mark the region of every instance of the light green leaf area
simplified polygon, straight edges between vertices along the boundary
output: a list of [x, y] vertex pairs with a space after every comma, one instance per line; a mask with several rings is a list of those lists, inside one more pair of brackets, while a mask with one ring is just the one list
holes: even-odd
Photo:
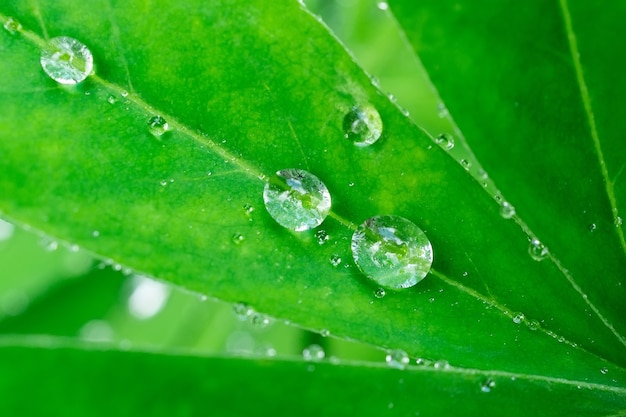
[[[131, 415], [168, 416], [209, 413], [213, 416], [250, 415], [300, 415], [304, 416], [333, 415], [417, 415], [460, 415], [502, 416], [505, 409], [508, 416], [540, 415], [547, 416], [576, 415], [600, 416], [619, 412], [622, 403], [610, 392], [604, 392], [589, 384], [579, 386], [564, 384], [559, 381], [518, 380], [512, 375], [493, 374], [464, 369], [448, 369], [444, 371], [421, 367], [412, 371], [387, 369], [370, 363], [333, 364], [280, 360], [234, 359], [113, 351], [70, 343], [61, 339], [22, 339], [4, 340], [0, 349], [0, 389], [18, 393], [4, 399], [0, 404], [0, 411], [5, 415], [21, 415], [28, 403], [33, 414], [83, 416], [87, 410], [90, 416]], [[510, 408], [510, 400], [513, 395], [524, 407]], [[454, 398], [454, 401], [431, 401], [435, 398]], [[556, 395], [560, 402], [550, 401]]]
[[[624, 401], [626, 378], [623, 338], [607, 322], [605, 305], [595, 298], [587, 299], [556, 259], [533, 260], [528, 252], [529, 237], [515, 221], [501, 218], [499, 204], [453, 159], [384, 97], [325, 27], [294, 1], [192, 1], [179, 5], [164, 0], [98, 1], [86, 3], [65, 1], [16, 1], [0, 6], [0, 23], [13, 16], [24, 26], [18, 33], [0, 32], [0, 180], [0, 212], [5, 217], [77, 245], [114, 262], [222, 300], [248, 303], [259, 311], [299, 325], [386, 348], [403, 349], [412, 356], [447, 361], [454, 366], [515, 375], [511, 390], [569, 390], [571, 385], [590, 384], [592, 390]], [[434, 246], [433, 271], [415, 287], [375, 298], [375, 288], [353, 263], [349, 242], [356, 226], [371, 216], [385, 214], [403, 216], [422, 228]], [[322, 179], [332, 195], [332, 213], [320, 227], [330, 238], [320, 246], [314, 230], [296, 233], [279, 226], [264, 210], [262, 194], [265, 183], [277, 170], [302, 168]], [[71, 36], [86, 44], [94, 55], [95, 73], [76, 88], [62, 87], [43, 73], [39, 63], [40, 51], [49, 37]], [[372, 105], [380, 114], [384, 128], [381, 140], [368, 147], [358, 147], [344, 138], [344, 117], [355, 105]], [[168, 121], [170, 130], [158, 138], [150, 134], [147, 121], [158, 114]], [[461, 374], [438, 375], [435, 369], [414, 377], [456, 380], [464, 387]], [[473, 384], [467, 396], [481, 393]], [[340, 265], [329, 262], [338, 255]], [[393, 370], [375, 370], [382, 375]]]

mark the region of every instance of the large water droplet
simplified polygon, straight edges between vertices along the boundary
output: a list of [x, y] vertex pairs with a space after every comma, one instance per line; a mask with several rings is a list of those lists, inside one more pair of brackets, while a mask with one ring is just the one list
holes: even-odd
[[540, 241], [536, 239], [532, 239], [529, 246], [529, 253], [532, 258], [536, 261], [544, 260], [548, 253], [548, 249]]
[[3, 26], [9, 33], [14, 34], [22, 29], [22, 25], [15, 19], [11, 17], [9, 17], [5, 22]]
[[304, 360], [309, 361], [318, 361], [322, 360], [325, 356], [325, 352], [321, 345], [313, 344], [304, 349], [302, 353]]
[[454, 146], [454, 140], [452, 136], [446, 133], [442, 133], [435, 138], [435, 142], [439, 145], [444, 149], [446, 150], [450, 150], [455, 147]]
[[331, 207], [331, 196], [326, 186], [314, 175], [306, 171], [298, 169], [286, 169], [277, 172], [275, 177], [266, 184], [263, 195], [265, 205], [268, 212], [275, 221], [285, 228], [296, 231], [305, 231], [319, 226], [327, 216]]
[[161, 116], [154, 116], [149, 119], [148, 124], [149, 130], [152, 135], [156, 137], [160, 137], [164, 134], [169, 130], [169, 125], [167, 121]]
[[362, 147], [371, 145], [379, 139], [382, 133], [383, 127], [383, 123], [377, 110], [372, 105], [365, 105], [361, 106], [356, 106], [345, 116], [343, 125], [345, 133], [345, 137], [350, 140], [356, 145]]
[[411, 287], [423, 279], [429, 273], [433, 258], [431, 243], [421, 229], [407, 219], [398, 216], [388, 215], [372, 217], [359, 226], [352, 236], [351, 248], [355, 262], [361, 271], [369, 278], [384, 287], [396, 289]]
[[386, 358], [386, 362], [390, 367], [400, 369], [404, 369], [409, 364], [410, 360], [406, 352], [402, 350], [398, 349], [394, 349], [387, 352]]
[[70, 37], [63, 36], [50, 39], [47, 45], [42, 51], [40, 59], [41, 66], [48, 76], [59, 83], [64, 84], [76, 84], [82, 82], [93, 70], [93, 57], [91, 51], [83, 44], [77, 40]]

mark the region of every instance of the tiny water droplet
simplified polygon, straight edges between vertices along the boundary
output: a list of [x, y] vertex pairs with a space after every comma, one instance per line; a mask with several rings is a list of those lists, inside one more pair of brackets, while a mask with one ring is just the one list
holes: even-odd
[[336, 267], [340, 265], [342, 261], [341, 257], [339, 255], [335, 254], [334, 254], [329, 258], [330, 264]]
[[448, 361], [444, 360], [437, 360], [433, 365], [434, 368], [437, 369], [444, 370], [450, 368]]
[[152, 116], [148, 121], [148, 125], [150, 133], [154, 136], [158, 138], [165, 134], [169, 129], [169, 125], [167, 121], [161, 116]]
[[496, 384], [494, 380], [490, 378], [486, 378], [481, 384], [481, 391], [486, 393], [490, 392], [494, 387], [495, 389]]
[[384, 11], [388, 10], [389, 6], [388, 7], [388, 3], [384, 2], [378, 2], [377, 4], [377, 8]]
[[597, 229], [597, 225], [594, 223], [593, 223], [588, 226], [588, 230], [591, 232], [593, 232]]
[[58, 242], [48, 237], [42, 237], [40, 241], [41, 246], [43, 247], [45, 251], [50, 252], [56, 251], [58, 248]]
[[320, 230], [315, 233], [315, 237], [317, 241], [318, 244], [321, 245], [325, 244], [329, 239], [329, 237], [328, 233], [324, 230]]
[[616, 227], [621, 227], [623, 223], [623, 219], [622, 218], [618, 216], [617, 218], [616, 216], [614, 223]]
[[515, 207], [508, 202], [507, 201], [503, 201], [500, 208], [500, 215], [505, 219], [509, 219], [511, 218], [516, 214]]
[[255, 312], [252, 308], [247, 305], [243, 303], [235, 303], [233, 306], [233, 311], [235, 315], [239, 320], [243, 321], [247, 320], [249, 316], [250, 316]]
[[302, 353], [303, 357], [305, 361], [321, 361], [325, 356], [325, 351], [321, 346], [316, 344], [312, 344], [304, 349]]
[[433, 260], [433, 254], [431, 244], [427, 237], [421, 229], [408, 220], [399, 216], [389, 215], [371, 217], [359, 226], [352, 236], [351, 249], [356, 264], [365, 275], [383, 287], [396, 289], [407, 288], [416, 284], [428, 274]]
[[603, 367], [600, 371], [603, 375], [606, 375], [609, 371], [607, 367]]
[[92, 236], [94, 237], [98, 237], [100, 236], [100, 232], [97, 230], [93, 230], [92, 232]]
[[539, 321], [535, 320], [531, 320], [528, 322], [528, 326], [530, 330], [534, 331], [539, 329], [540, 328], [540, 324]]
[[467, 170], [469, 170], [470, 169], [472, 164], [471, 163], [469, 160], [465, 159], [461, 159], [460, 162], [463, 167]]
[[454, 139], [451, 135], [446, 133], [442, 133], [435, 138], [435, 142], [441, 147], [446, 150], [450, 150], [454, 148]]
[[259, 328], [263, 328], [269, 325], [270, 321], [269, 317], [263, 314], [259, 313], [253, 313], [250, 319], [251, 324], [255, 327]]
[[160, 183], [160, 185], [164, 187], [168, 185], [168, 181], [166, 180], [161, 180]]
[[522, 323], [525, 319], [525, 315], [522, 313], [515, 313], [512, 319], [515, 324], [519, 324]]
[[386, 293], [385, 289], [383, 288], [379, 288], [374, 291], [375, 298], [381, 299], [385, 297]]
[[438, 115], [440, 118], [444, 118], [448, 116], [449, 114], [449, 112], [447, 108], [444, 103], [440, 102], [437, 106]]
[[110, 95], [107, 97], [107, 101], [108, 103], [113, 105], [114, 104], [118, 101], [117, 100], [114, 95]]
[[255, 210], [253, 206], [249, 204], [246, 204], [243, 206], [244, 212], [247, 215], [251, 215], [254, 210]]
[[321, 329], [320, 331], [320, 335], [323, 337], [327, 337], [330, 336], [330, 331], [326, 329]]
[[387, 352], [386, 358], [386, 362], [390, 367], [398, 369], [404, 369], [409, 364], [410, 360], [406, 352], [400, 349], [394, 349]]
[[242, 243], [245, 239], [245, 238], [242, 234], [238, 233], [236, 233], [232, 236], [232, 240], [234, 244], [238, 245]]
[[470, 274], [466, 271], [464, 271], [462, 274], [463, 277], [466, 277]]
[[21, 30], [22, 29], [22, 25], [17, 20], [12, 17], [8, 17], [4, 24], [4, 27], [9, 33], [14, 34]]
[[377, 110], [372, 105], [365, 105], [361, 106], [355, 106], [344, 118], [343, 126], [346, 138], [351, 141], [357, 146], [364, 147], [374, 144], [381, 136], [383, 128], [383, 123]]
[[536, 239], [532, 239], [529, 246], [529, 253], [532, 258], [536, 261], [542, 261], [548, 255], [548, 249], [540, 241]]
[[70, 37], [62, 36], [50, 39], [47, 44], [41, 52], [40, 63], [43, 69], [49, 77], [61, 84], [76, 84], [82, 82], [93, 70], [93, 57], [91, 51], [83, 44], [77, 40]]
[[266, 183], [263, 194], [264, 204], [271, 217], [282, 226], [288, 229], [296, 231], [305, 231], [319, 226], [327, 216], [331, 207], [331, 196], [325, 184], [312, 174], [306, 171], [298, 169], [285, 169], [277, 172], [275, 177]]

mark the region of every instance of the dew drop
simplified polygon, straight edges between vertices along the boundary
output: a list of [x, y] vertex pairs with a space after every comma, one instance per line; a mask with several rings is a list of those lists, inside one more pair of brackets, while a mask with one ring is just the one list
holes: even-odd
[[352, 236], [351, 249], [356, 264], [365, 275], [383, 287], [396, 289], [407, 288], [416, 284], [428, 274], [433, 260], [433, 254], [431, 244], [427, 237], [421, 229], [407, 219], [392, 215], [385, 215], [372, 217], [359, 226]]
[[323, 337], [327, 337], [330, 336], [330, 331], [326, 329], [321, 329], [320, 331], [320, 335]]
[[539, 321], [535, 320], [532, 320], [528, 322], [528, 326], [530, 330], [535, 331], [539, 329], [540, 328], [540, 324]]
[[317, 241], [318, 244], [321, 245], [325, 244], [329, 239], [329, 237], [328, 233], [324, 230], [320, 230], [315, 233], [315, 237]]
[[388, 7], [388, 3], [384, 2], [378, 2], [377, 4], [377, 8], [384, 11], [388, 10], [389, 6]]
[[386, 361], [387, 365], [393, 368], [400, 369], [404, 369], [409, 364], [410, 360], [406, 352], [400, 349], [395, 349], [387, 352], [386, 357]]
[[591, 232], [593, 232], [597, 229], [597, 225], [594, 223], [593, 223], [588, 226], [588, 230]]
[[536, 261], [542, 261], [548, 255], [548, 249], [540, 241], [536, 239], [532, 239], [529, 246], [529, 253], [532, 258]]
[[603, 375], [606, 375], [609, 371], [607, 367], [603, 367], [600, 371]]
[[304, 349], [302, 353], [303, 357], [305, 361], [319, 361], [325, 358], [325, 351], [321, 346], [316, 344], [312, 344]]
[[233, 312], [238, 319], [242, 321], [243, 321], [247, 320], [249, 316], [250, 316], [255, 312], [252, 308], [247, 305], [243, 303], [235, 303], [233, 306]]
[[614, 223], [616, 228], [617, 227], [621, 227], [623, 223], [623, 220], [620, 216], [616, 217]]
[[330, 264], [336, 267], [340, 265], [342, 261], [341, 257], [339, 255], [335, 254], [334, 254], [329, 258]]
[[269, 325], [270, 321], [269, 317], [263, 314], [259, 313], [253, 313], [250, 319], [251, 324], [255, 327], [259, 328], [263, 328]]
[[453, 137], [449, 134], [446, 133], [442, 133], [435, 138], [435, 142], [441, 147], [446, 150], [450, 150], [454, 148], [454, 141]]
[[374, 291], [374, 296], [379, 299], [385, 298], [386, 292], [384, 288], [379, 288]]
[[22, 29], [22, 25], [15, 19], [11, 17], [10, 17], [4, 22], [4, 27], [9, 33], [14, 34], [21, 30]]
[[449, 115], [449, 111], [448, 110], [444, 103], [439, 103], [437, 106], [438, 115], [440, 118], [444, 118], [448, 116]]
[[245, 238], [242, 234], [238, 233], [236, 233], [232, 236], [232, 240], [234, 244], [238, 245], [242, 243], [245, 239]]
[[243, 206], [244, 212], [247, 215], [251, 215], [254, 210], [255, 210], [253, 206], [249, 204], [246, 204]]
[[346, 138], [351, 141], [357, 146], [364, 147], [374, 144], [381, 136], [383, 128], [383, 123], [377, 110], [372, 105], [365, 105], [361, 106], [356, 106], [345, 116], [343, 126]]
[[437, 369], [444, 370], [450, 368], [448, 361], [444, 360], [437, 360], [433, 365], [434, 368]]
[[296, 231], [305, 231], [319, 226], [327, 216], [331, 207], [331, 196], [326, 186], [314, 175], [306, 171], [298, 169], [286, 169], [277, 172], [275, 177], [266, 183], [263, 195], [265, 207], [272, 218], [282, 226], [288, 229]]
[[100, 232], [97, 230], [93, 230], [92, 232], [92, 236], [97, 238], [98, 237], [100, 236]]
[[515, 313], [512, 319], [515, 324], [519, 324], [522, 323], [525, 319], [525, 315], [522, 313]]
[[470, 169], [472, 164], [471, 163], [469, 160], [465, 159], [461, 159], [460, 162], [463, 167], [467, 170], [469, 170]]
[[93, 57], [91, 51], [83, 44], [77, 40], [70, 37], [63, 36], [52, 38], [44, 48], [41, 53], [40, 62], [43, 69], [49, 77], [61, 84], [76, 84], [82, 82], [93, 70]]
[[485, 393], [491, 392], [492, 389], [495, 388], [496, 384], [494, 380], [490, 378], [486, 378], [481, 384], [481, 391]]
[[152, 116], [148, 121], [148, 125], [150, 133], [154, 136], [158, 138], [165, 134], [169, 129], [169, 125], [167, 121], [161, 116]]
[[515, 212], [515, 207], [508, 202], [507, 201], [503, 201], [500, 208], [500, 215], [505, 219], [510, 219], [515, 215], [516, 211]]
[[107, 102], [112, 105], [116, 103], [117, 101], [117, 100], [114, 95], [109, 95], [107, 98]]

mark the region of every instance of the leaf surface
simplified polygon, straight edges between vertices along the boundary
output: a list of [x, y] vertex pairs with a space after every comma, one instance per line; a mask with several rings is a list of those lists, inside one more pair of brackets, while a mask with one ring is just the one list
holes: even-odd
[[[84, 4], [66, 0], [35, 3], [18, 1], [0, 6], [0, 21], [16, 17], [25, 28], [17, 34], [0, 34], [0, 68], [5, 76], [0, 81], [0, 169], [8, 174], [0, 178], [0, 210], [5, 216], [86, 248], [98, 255], [184, 287], [228, 301], [248, 303], [259, 311], [311, 328], [382, 347], [406, 350], [410, 355], [445, 360], [456, 366], [624, 387], [623, 346], [598, 315], [587, 312], [588, 305], [554, 262], [535, 262], [528, 254], [528, 236], [512, 221], [501, 218], [499, 206], [470, 175], [382, 95], [323, 25], [294, 2], [228, 1], [192, 1], [178, 6], [164, 0], [101, 1]], [[434, 271], [416, 287], [375, 299], [375, 287], [360, 274], [351, 259], [350, 240], [355, 225], [379, 213], [405, 216], [426, 231], [435, 251]], [[284, 168], [303, 168], [315, 174], [330, 188], [334, 213], [320, 226], [331, 238], [320, 246], [313, 232], [293, 233], [272, 221], [263, 206], [262, 193], [267, 177]], [[96, 73], [75, 89], [62, 88], [44, 74], [37, 61], [46, 37], [69, 35], [86, 43], [95, 56]], [[384, 122], [383, 138], [369, 148], [358, 148], [344, 138], [343, 119], [353, 105], [373, 104]], [[172, 129], [160, 138], [151, 137], [146, 123], [154, 115], [164, 116]], [[337, 268], [328, 261], [335, 254], [343, 261]], [[527, 320], [513, 321], [520, 311]]]

